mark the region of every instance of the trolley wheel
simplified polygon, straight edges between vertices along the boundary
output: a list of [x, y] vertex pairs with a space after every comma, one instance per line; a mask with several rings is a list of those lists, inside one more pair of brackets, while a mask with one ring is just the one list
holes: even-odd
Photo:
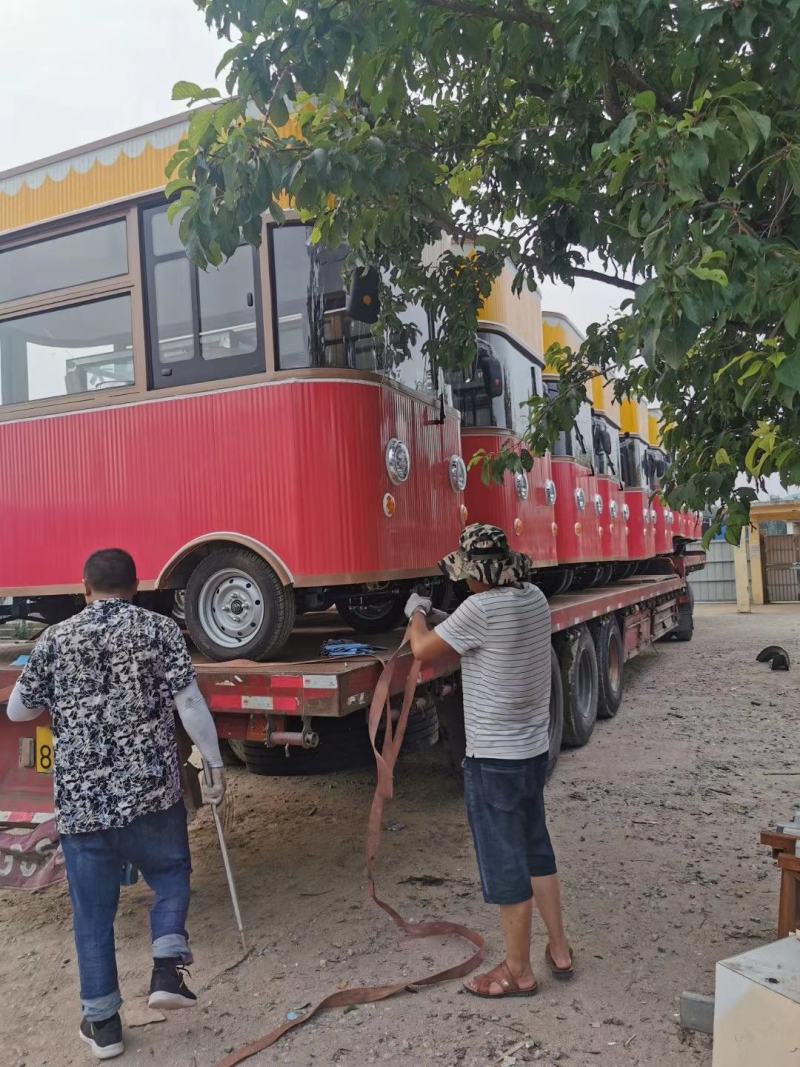
[[624, 563], [617, 563], [613, 565], [613, 579], [616, 581], [624, 580], [633, 576], [636, 570], [636, 562], [626, 562]]
[[549, 737], [549, 750], [547, 770], [547, 779], [551, 777], [558, 761], [563, 740], [564, 726], [564, 691], [559, 660], [556, 650], [551, 645], [551, 675]]
[[400, 593], [391, 593], [381, 597], [355, 596], [336, 600], [336, 609], [343, 621], [357, 631], [369, 634], [375, 634], [396, 628], [404, 616], [404, 608], [407, 597]]
[[554, 596], [565, 594], [574, 583], [574, 568], [560, 566], [537, 572], [534, 582], [542, 591], [548, 599]]
[[585, 624], [581, 624], [567, 634], [561, 645], [559, 657], [564, 693], [564, 743], [571, 747], [580, 747], [587, 743], [595, 726], [598, 708], [598, 667], [595, 646], [588, 628]]
[[624, 684], [624, 646], [618, 622], [613, 615], [603, 619], [594, 629], [594, 637], [597, 656], [599, 689], [598, 696], [598, 718], [609, 719], [616, 715], [622, 700]]
[[197, 649], [215, 661], [243, 658], [263, 660], [278, 652], [289, 638], [295, 619], [294, 590], [284, 586], [272, 568], [256, 553], [241, 547], [227, 547], [214, 550], [200, 562], [191, 574], [187, 583], [184, 607], [187, 629]]
[[683, 642], [687, 642], [692, 640], [694, 628], [693, 613], [694, 605], [694, 595], [691, 586], [687, 584], [687, 601], [679, 605], [678, 614], [678, 624], [676, 628], [672, 633], [674, 640]]

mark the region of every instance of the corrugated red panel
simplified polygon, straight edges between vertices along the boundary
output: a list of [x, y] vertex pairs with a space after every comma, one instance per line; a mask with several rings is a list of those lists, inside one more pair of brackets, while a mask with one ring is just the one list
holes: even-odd
[[[427, 571], [458, 542], [462, 496], [450, 488], [449, 457], [460, 450], [457, 418], [450, 416], [439, 426], [434, 408], [398, 390], [358, 380], [307, 379], [124, 405], [103, 410], [0, 424], [2, 522], [0, 526], [0, 588], [28, 588], [79, 583], [86, 555], [100, 547], [121, 546], [136, 557], [141, 580], [152, 581], [187, 542], [218, 532], [233, 532], [262, 542], [280, 558], [296, 579], [337, 574], [370, 574], [375, 581], [394, 570]], [[411, 452], [412, 468], [407, 483], [392, 485], [383, 456], [390, 437], [403, 439]], [[385, 516], [382, 499], [390, 491], [397, 504], [393, 517]]]

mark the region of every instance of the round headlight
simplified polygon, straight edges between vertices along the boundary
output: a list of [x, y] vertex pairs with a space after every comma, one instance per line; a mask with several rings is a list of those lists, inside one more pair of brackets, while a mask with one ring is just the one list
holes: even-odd
[[616, 501], [612, 500], [609, 505], [610, 515], [612, 519], [616, 519], [618, 514], [618, 506]]
[[577, 488], [575, 491], [575, 501], [579, 511], [584, 512], [586, 505], [586, 499], [585, 494], [582, 488]]
[[449, 464], [449, 476], [451, 485], [454, 491], [459, 492], [463, 492], [467, 484], [467, 470], [466, 465], [462, 457], [455, 454], [451, 456]]
[[674, 521], [674, 517], [672, 511], [665, 511], [665, 521], [668, 526], [672, 526]]
[[594, 506], [596, 514], [600, 517], [603, 513], [604, 507], [604, 503], [602, 498], [600, 494], [595, 494], [594, 499]]
[[548, 505], [552, 506], [555, 505], [557, 498], [557, 491], [555, 483], [549, 479], [545, 481], [544, 486], [545, 499]]
[[654, 526], [657, 525], [657, 514], [654, 508], [649, 511], [650, 517], [650, 521]]
[[624, 502], [623, 507], [623, 517], [626, 522], [628, 522], [630, 518], [630, 509], [628, 504]]
[[529, 493], [529, 484], [527, 474], [523, 471], [517, 471], [514, 476], [514, 482], [517, 495], [520, 500], [524, 501], [528, 499]]
[[403, 442], [396, 438], [392, 438], [387, 445], [385, 455], [386, 467], [391, 481], [396, 484], [404, 483], [409, 477], [411, 466], [411, 460], [409, 450]]

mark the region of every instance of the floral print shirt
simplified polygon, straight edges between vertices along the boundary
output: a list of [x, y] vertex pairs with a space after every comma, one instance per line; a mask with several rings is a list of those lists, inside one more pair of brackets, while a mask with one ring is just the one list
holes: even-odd
[[28, 709], [45, 708], [50, 712], [55, 744], [54, 782], [57, 825], [60, 833], [83, 833], [125, 826], [140, 815], [165, 810], [177, 802], [181, 794], [173, 698], [195, 680], [195, 673], [183, 635], [174, 621], [119, 599], [93, 601], [81, 613], [47, 629], [33, 650], [18, 685], [21, 700]]

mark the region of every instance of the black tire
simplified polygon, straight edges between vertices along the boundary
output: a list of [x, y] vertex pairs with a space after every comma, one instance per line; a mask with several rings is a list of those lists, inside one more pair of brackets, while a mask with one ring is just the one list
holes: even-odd
[[404, 608], [407, 598], [403, 593], [387, 594], [384, 598], [352, 597], [336, 601], [336, 608], [342, 620], [358, 632], [369, 634], [377, 634], [396, 628], [404, 616]]
[[432, 706], [419, 711], [411, 711], [407, 724], [401, 754], [409, 754], [426, 750], [438, 743], [439, 737], [439, 721], [436, 707]]
[[563, 741], [564, 723], [564, 692], [559, 659], [555, 649], [551, 645], [551, 682], [550, 705], [549, 738], [549, 751], [547, 771], [547, 780], [551, 777], [558, 761]]
[[581, 747], [587, 743], [593, 731], [597, 717], [599, 687], [597, 657], [593, 640], [587, 626], [583, 623], [565, 635], [559, 651], [559, 659], [564, 692], [564, 744], [571, 747]]
[[319, 735], [319, 745], [316, 749], [290, 748], [288, 758], [284, 748], [269, 748], [259, 742], [243, 742], [244, 760], [249, 772], [263, 776], [304, 776], [365, 768], [374, 761], [364, 713], [356, 712], [342, 719], [314, 718], [314, 728]]
[[626, 562], [624, 563], [617, 563], [613, 565], [613, 579], [616, 581], [624, 580], [633, 576], [636, 570], [636, 562]]
[[687, 584], [687, 602], [678, 605], [678, 625], [672, 635], [676, 641], [687, 642], [692, 640], [694, 628], [693, 614], [694, 604], [694, 595], [691, 586]]
[[614, 718], [621, 704], [624, 688], [624, 646], [619, 626], [614, 615], [603, 619], [594, 629], [594, 635], [598, 666], [598, 718], [603, 719]]
[[[295, 619], [295, 606], [294, 593], [291, 587], [284, 587], [274, 570], [257, 554], [247, 549], [232, 546], [214, 550], [199, 563], [188, 579], [184, 607], [188, 632], [198, 650], [213, 660], [222, 661], [239, 658], [264, 660], [275, 654], [284, 646], [290, 635]], [[211, 611], [207, 606], [209, 595], [207, 591], [216, 577], [227, 571], [234, 571], [244, 576], [252, 586], [253, 603], [261, 610], [260, 622], [249, 638], [244, 632], [238, 640], [233, 625], [230, 629], [231, 640], [236, 644], [225, 644], [218, 641], [203, 620], [203, 615]], [[211, 612], [213, 619], [220, 619], [218, 627], [229, 626], [229, 621]]]
[[85, 601], [82, 596], [74, 595], [59, 595], [47, 597], [37, 598], [28, 611], [28, 617], [37, 617], [49, 625], [53, 625], [65, 620], [80, 612], [85, 605]]
[[224, 766], [229, 767], [237, 767], [242, 765], [245, 761], [244, 750], [243, 748], [244, 742], [236, 740], [232, 740], [220, 739], [219, 746]]
[[247, 743], [242, 740], [229, 740], [228, 747], [233, 754], [238, 763], [244, 763], [244, 747]]
[[573, 568], [560, 566], [537, 572], [534, 580], [535, 584], [542, 590], [547, 598], [567, 593], [573, 584], [575, 573]]

